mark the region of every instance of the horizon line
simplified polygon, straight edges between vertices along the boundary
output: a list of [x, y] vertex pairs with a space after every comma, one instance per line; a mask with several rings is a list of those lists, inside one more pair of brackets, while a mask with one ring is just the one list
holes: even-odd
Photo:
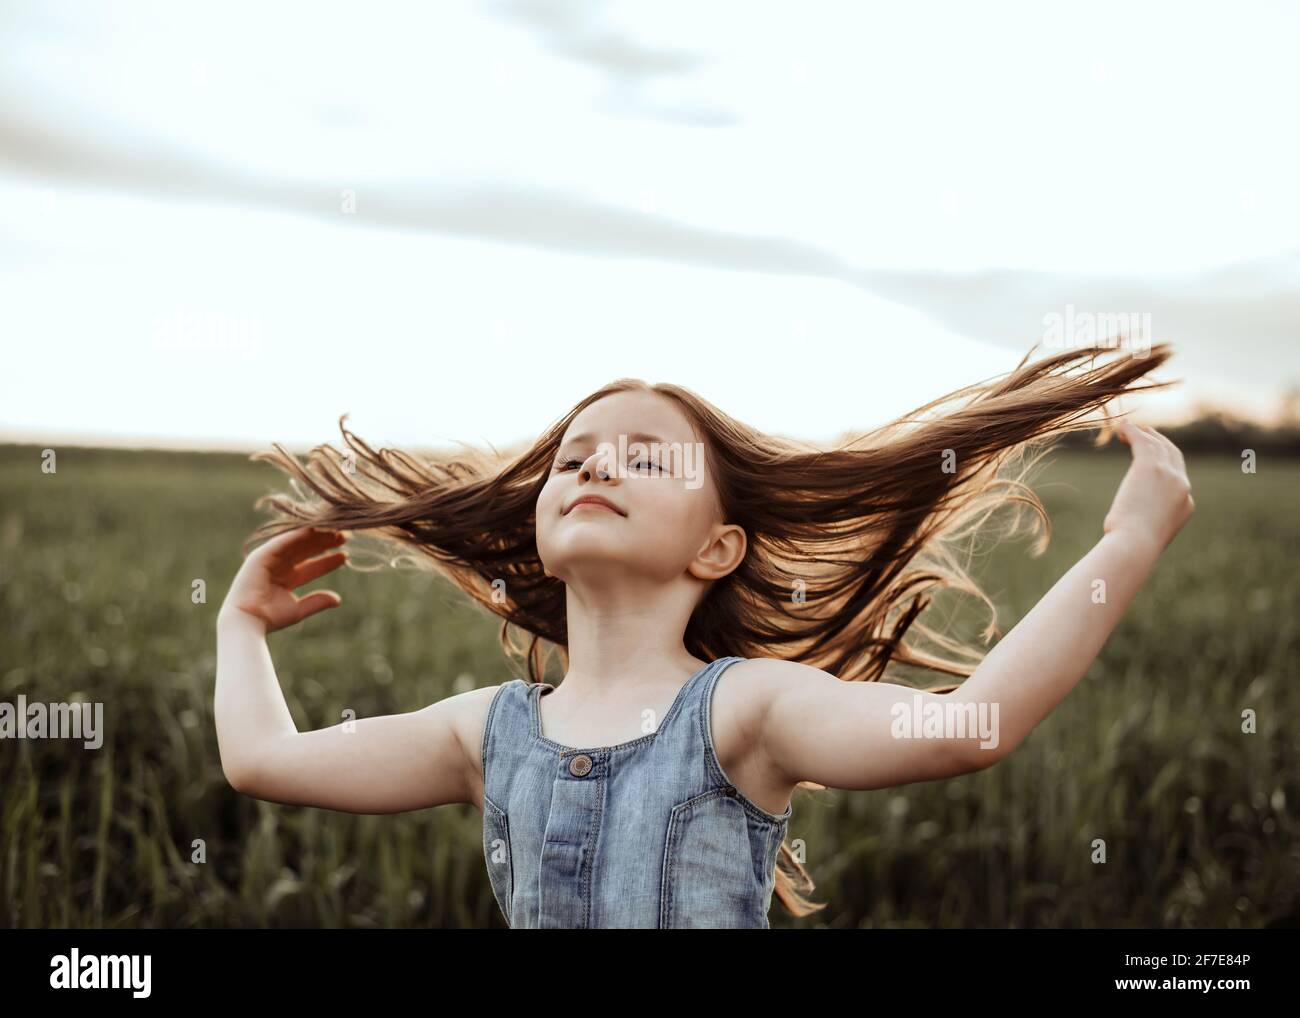
[[[266, 441], [262, 443], [232, 438], [204, 438], [139, 433], [68, 431], [0, 425], [0, 445], [57, 445], [92, 449], [247, 454], [270, 451], [274, 443], [297, 455], [306, 455], [311, 449], [335, 442], [339, 437], [313, 442]], [[1163, 421], [1154, 423], [1158, 427], [1180, 426], [1209, 415], [1224, 413], [1245, 423], [1274, 428], [1282, 423], [1281, 414], [1243, 414], [1230, 405], [1189, 407], [1179, 414], [1161, 414]], [[457, 442], [403, 444], [404, 449], [432, 451], [461, 448]], [[494, 442], [490, 445], [500, 451], [535, 440], [521, 437], [513, 443]], [[826, 440], [832, 442], [842, 438], [842, 434]]]

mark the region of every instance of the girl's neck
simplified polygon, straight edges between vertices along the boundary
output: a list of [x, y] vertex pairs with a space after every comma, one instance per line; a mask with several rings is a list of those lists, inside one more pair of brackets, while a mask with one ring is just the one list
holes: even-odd
[[652, 686], [662, 683], [675, 688], [708, 663], [687, 652], [682, 639], [697, 595], [688, 590], [659, 587], [656, 591], [617, 595], [605, 590], [587, 598], [570, 586], [567, 593], [568, 667], [564, 681], [571, 692], [600, 695], [621, 688]]

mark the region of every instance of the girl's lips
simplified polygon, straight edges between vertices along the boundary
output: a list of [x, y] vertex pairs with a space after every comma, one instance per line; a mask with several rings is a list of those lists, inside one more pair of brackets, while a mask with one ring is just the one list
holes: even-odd
[[572, 506], [569, 513], [585, 508], [605, 511], [620, 515], [616, 510], [606, 504], [594, 501], [581, 501]]

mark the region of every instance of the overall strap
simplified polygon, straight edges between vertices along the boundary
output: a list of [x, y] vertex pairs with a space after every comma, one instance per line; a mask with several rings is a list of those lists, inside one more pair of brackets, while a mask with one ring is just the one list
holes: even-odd
[[531, 717], [529, 707], [529, 696], [532, 684], [517, 677], [502, 684], [493, 696], [485, 721], [481, 753], [485, 796], [500, 806], [504, 804], [508, 790], [509, 774], [521, 753], [531, 742]]

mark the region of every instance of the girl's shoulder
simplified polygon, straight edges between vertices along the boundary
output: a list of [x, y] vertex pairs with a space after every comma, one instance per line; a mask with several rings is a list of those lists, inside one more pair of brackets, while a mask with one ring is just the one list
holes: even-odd
[[724, 675], [730, 674], [734, 676], [732, 685], [743, 687], [742, 695], [754, 706], [766, 710], [780, 694], [803, 682], [837, 679], [830, 673], [816, 667], [785, 659], [766, 657], [744, 658], [725, 670]]
[[781, 815], [789, 809], [791, 795], [796, 783], [785, 779], [772, 765], [763, 737], [781, 694], [812, 677], [829, 675], [819, 669], [777, 658], [745, 658], [722, 670], [713, 687], [709, 712], [710, 734], [719, 765], [731, 784], [750, 800], [771, 815]]
[[473, 800], [480, 809], [483, 781], [483, 765], [482, 750], [486, 734], [489, 714], [498, 696], [505, 688], [523, 680], [513, 678], [496, 683], [477, 687], [446, 697], [430, 707], [443, 714], [458, 744], [468, 787], [475, 790]]

